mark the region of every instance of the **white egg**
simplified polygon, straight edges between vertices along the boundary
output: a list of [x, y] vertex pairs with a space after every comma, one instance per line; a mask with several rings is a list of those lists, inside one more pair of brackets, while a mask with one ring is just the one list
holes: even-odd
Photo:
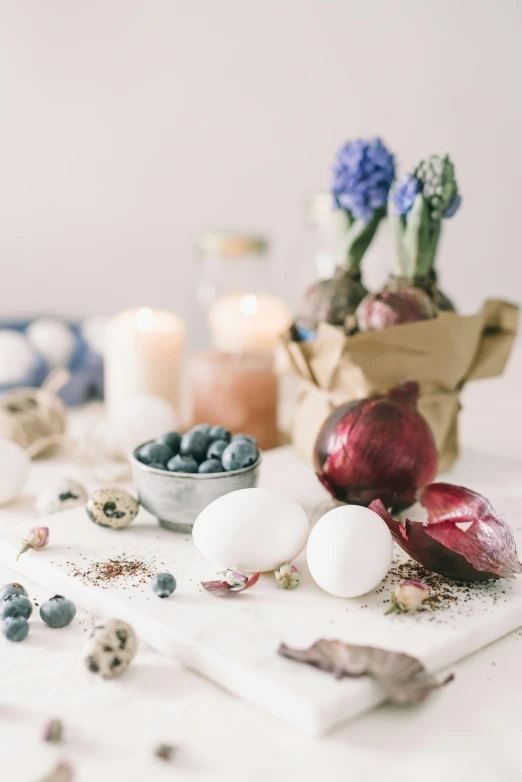
[[295, 559], [304, 548], [309, 532], [308, 516], [299, 504], [281, 493], [261, 488], [248, 488], [229, 493], [215, 500], [200, 513], [193, 527], [193, 539], [197, 548], [204, 557], [222, 568], [234, 566], [249, 572], [264, 572], [273, 570], [285, 562]]
[[0, 505], [6, 504], [18, 497], [25, 482], [28, 476], [30, 468], [30, 460], [26, 452], [17, 444], [9, 440], [1, 438], [0, 441]]
[[137, 446], [149, 440], [154, 439], [165, 432], [176, 430], [177, 426], [177, 415], [172, 405], [162, 398], [153, 395], [139, 394], [132, 397], [122, 404], [112, 416], [111, 423], [117, 445], [122, 455], [127, 455]]
[[27, 329], [27, 338], [34, 349], [42, 355], [50, 366], [67, 366], [71, 359], [75, 348], [75, 337], [69, 326], [62, 319], [50, 317], [43, 317], [35, 320]]
[[34, 352], [23, 334], [17, 331], [10, 329], [0, 330], [0, 385], [5, 384], [13, 384], [22, 382], [26, 378], [30, 371], [35, 359]]
[[355, 597], [363, 595], [377, 587], [389, 570], [392, 560], [392, 537], [386, 524], [377, 514], [367, 508], [353, 505], [348, 505], [333, 509], [321, 517], [310, 533], [307, 550], [307, 559], [310, 572], [317, 584], [325, 591], [337, 597]]
[[107, 324], [109, 320], [108, 316], [98, 315], [91, 315], [84, 319], [81, 325], [81, 333], [83, 338], [92, 350], [101, 355], [104, 353], [105, 343]]

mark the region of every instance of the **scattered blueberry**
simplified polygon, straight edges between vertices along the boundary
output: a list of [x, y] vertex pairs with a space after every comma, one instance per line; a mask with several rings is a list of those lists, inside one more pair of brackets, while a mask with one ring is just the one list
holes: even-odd
[[180, 446], [181, 440], [181, 436], [179, 433], [172, 431], [174, 432], [168, 432], [163, 434], [156, 439], [156, 443], [165, 445], [169, 447], [172, 451], [174, 455], [178, 454]]
[[212, 442], [207, 452], [207, 459], [216, 459], [221, 460], [222, 455], [228, 444], [225, 440], [217, 440]]
[[192, 456], [187, 456], [175, 455], [167, 464], [167, 470], [171, 472], [180, 473], [198, 473], [198, 464]]
[[230, 431], [226, 428], [222, 426], [214, 426], [209, 430], [209, 435], [212, 441], [224, 441], [228, 444], [231, 440], [231, 435]]
[[233, 440], [227, 447], [223, 453], [222, 458], [222, 462], [223, 466], [226, 471], [231, 471], [245, 468], [253, 464], [258, 459], [258, 450], [251, 442], [244, 440]]
[[158, 597], [163, 598], [169, 597], [176, 589], [176, 579], [169, 573], [163, 572], [165, 573], [159, 573], [154, 576], [151, 582], [151, 586], [153, 591]]
[[180, 447], [180, 454], [184, 456], [192, 456], [197, 462], [201, 462], [205, 460], [208, 448], [210, 444], [210, 439], [208, 433], [202, 431], [197, 429], [193, 429], [183, 435]]
[[199, 465], [198, 472], [201, 473], [223, 473], [224, 469], [220, 460], [212, 458], [203, 462]]
[[15, 642], [21, 642], [27, 637], [29, 630], [29, 625], [27, 619], [21, 616], [9, 617], [2, 623], [2, 631], [4, 636], [9, 640]]
[[239, 441], [246, 441], [250, 443], [256, 447], [257, 449], [257, 442], [255, 438], [249, 435], [244, 434], [239, 434], [233, 435], [232, 442]]
[[18, 583], [10, 583], [2, 586], [0, 590], [0, 601], [6, 597], [12, 594], [20, 594], [28, 598], [28, 593], [26, 589], [22, 585]]
[[5, 619], [9, 617], [21, 617], [28, 619], [32, 613], [33, 607], [31, 601], [25, 596], [18, 593], [14, 593], [4, 598], [0, 605], [0, 615], [1, 619]]
[[40, 606], [40, 615], [43, 621], [49, 626], [55, 628], [61, 628], [69, 625], [74, 618], [76, 613], [76, 606], [71, 600], [59, 595], [55, 595]]
[[144, 444], [138, 451], [138, 459], [142, 462], [147, 465], [153, 462], [158, 462], [164, 465], [175, 455], [173, 450], [167, 445], [155, 442]]

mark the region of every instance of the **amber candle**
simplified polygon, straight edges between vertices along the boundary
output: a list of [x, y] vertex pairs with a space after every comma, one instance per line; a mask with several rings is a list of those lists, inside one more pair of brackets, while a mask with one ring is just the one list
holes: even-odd
[[194, 424], [203, 423], [226, 426], [234, 433], [241, 432], [255, 437], [261, 449], [274, 448], [278, 443], [277, 412], [277, 380], [273, 370], [272, 356], [262, 353], [236, 353], [213, 351], [208, 351], [194, 355], [191, 362], [191, 384]]

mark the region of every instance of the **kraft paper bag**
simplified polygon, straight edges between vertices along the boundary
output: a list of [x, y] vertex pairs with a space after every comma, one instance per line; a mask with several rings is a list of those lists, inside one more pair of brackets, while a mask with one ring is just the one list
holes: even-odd
[[506, 365], [516, 335], [519, 307], [504, 301], [487, 300], [479, 314], [467, 316], [442, 311], [435, 319], [395, 326], [387, 329], [346, 336], [338, 329], [327, 324], [320, 324], [316, 341], [294, 342], [289, 333], [282, 336], [278, 348], [276, 365], [279, 372], [297, 375], [302, 381], [298, 392], [291, 435], [297, 451], [308, 461], [312, 460], [315, 440], [323, 423], [333, 409], [346, 402], [386, 392], [405, 378], [416, 378], [420, 387], [419, 409], [431, 427], [439, 453], [439, 467], [441, 471], [448, 469], [458, 456], [458, 435], [459, 393], [467, 381], [501, 375]]

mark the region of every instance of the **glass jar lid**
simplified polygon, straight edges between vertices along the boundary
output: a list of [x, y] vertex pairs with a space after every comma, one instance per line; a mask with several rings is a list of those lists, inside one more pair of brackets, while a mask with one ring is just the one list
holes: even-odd
[[253, 254], [262, 254], [266, 251], [268, 244], [265, 238], [260, 236], [221, 231], [213, 231], [205, 230], [199, 236], [196, 241], [196, 250], [203, 255], [207, 256], [211, 255], [230, 258], [239, 258], [242, 256]]

